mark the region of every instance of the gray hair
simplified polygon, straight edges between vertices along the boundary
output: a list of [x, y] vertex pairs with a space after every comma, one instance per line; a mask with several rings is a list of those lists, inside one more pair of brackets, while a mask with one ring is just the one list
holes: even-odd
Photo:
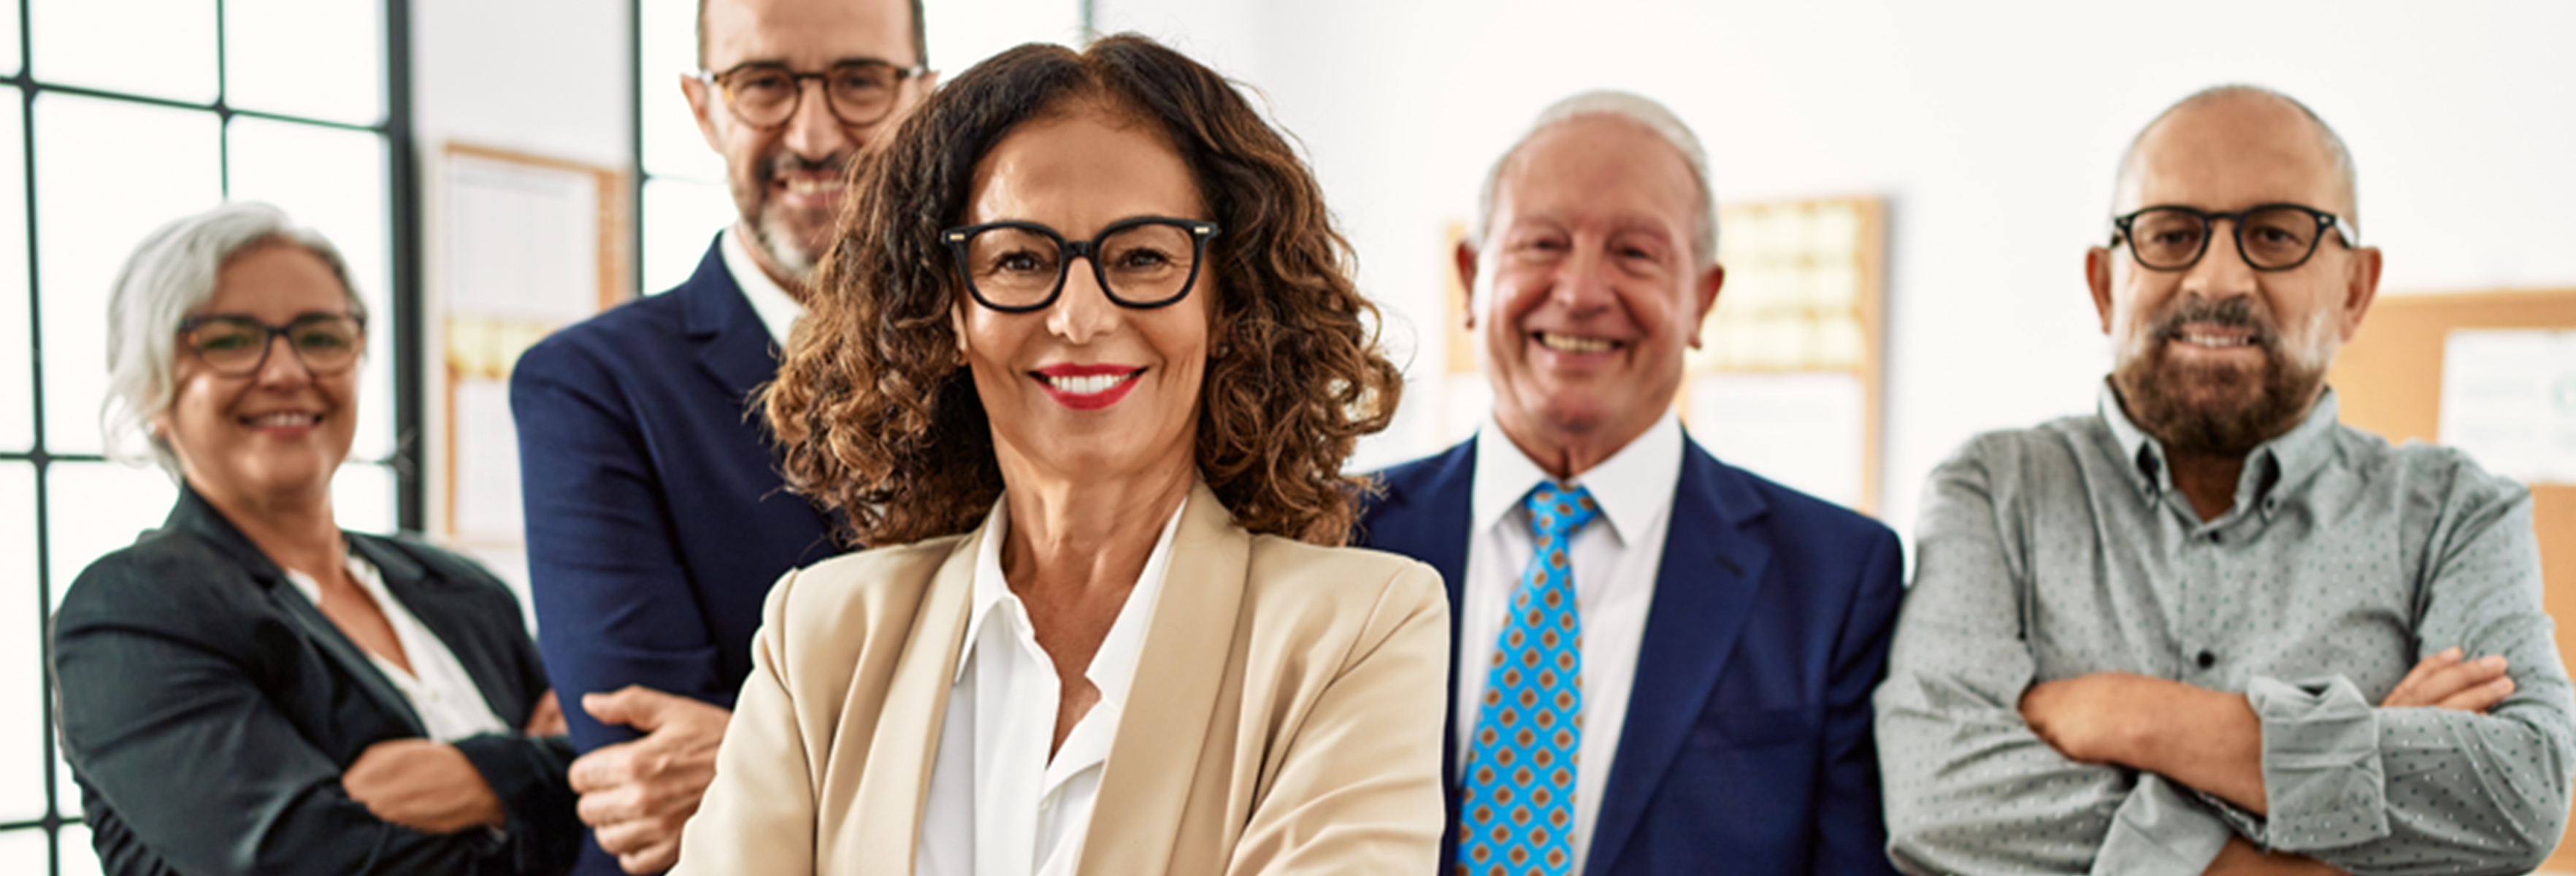
[[1693, 254], [1700, 267], [1715, 263], [1718, 229], [1710, 174], [1704, 149], [1691, 129], [1665, 106], [1649, 98], [1625, 91], [1595, 90], [1564, 98], [1542, 110], [1520, 137], [1492, 164], [1480, 190], [1471, 242], [1481, 247], [1490, 227], [1504, 170], [1515, 155], [1532, 139], [1556, 125], [1586, 116], [1607, 115], [1627, 120], [1661, 137], [1682, 157], [1694, 176], [1698, 198], [1697, 226], [1691, 241]]
[[2119, 193], [2135, 176], [2141, 147], [2146, 137], [2168, 118], [2180, 111], [2219, 99], [2235, 97], [2256, 97], [2277, 100], [2297, 110], [2316, 130], [2352, 205], [2348, 215], [2341, 217], [2357, 231], [2359, 224], [2358, 190], [2355, 163], [2349, 148], [2337, 132], [2306, 104], [2279, 91], [2256, 85], [2238, 83], [2212, 86], [2193, 93], [2167, 107], [2137, 133], [2122, 154], [2115, 179], [2114, 212], [2118, 210]]
[[365, 318], [365, 306], [336, 247], [316, 231], [296, 224], [279, 207], [257, 202], [232, 202], [164, 224], [145, 238], [120, 270], [109, 301], [106, 346], [109, 375], [108, 394], [100, 413], [108, 457], [132, 466], [151, 461], [176, 478], [180, 473], [178, 461], [167, 441], [153, 431], [152, 423], [173, 401], [178, 329], [184, 319], [214, 295], [220, 270], [234, 255], [266, 245], [283, 244], [303, 247], [322, 261], [338, 279], [357, 317]]

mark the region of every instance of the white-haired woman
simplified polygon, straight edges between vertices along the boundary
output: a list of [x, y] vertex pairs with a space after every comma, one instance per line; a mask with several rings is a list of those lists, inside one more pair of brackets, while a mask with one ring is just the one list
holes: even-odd
[[356, 367], [366, 348], [365, 311], [333, 246], [270, 205], [235, 203], [169, 223], [147, 238], [124, 267], [110, 300], [108, 349], [113, 391], [105, 419], [111, 447], [136, 457], [139, 444], [181, 483], [181, 497], [162, 528], [88, 566], [65, 596], [53, 629], [62, 737], [107, 874], [491, 874], [563, 872], [581, 836], [566, 773], [572, 752], [514, 596], [474, 564], [423, 544], [344, 532], [335, 525], [329, 484], [349, 450], [358, 409]]

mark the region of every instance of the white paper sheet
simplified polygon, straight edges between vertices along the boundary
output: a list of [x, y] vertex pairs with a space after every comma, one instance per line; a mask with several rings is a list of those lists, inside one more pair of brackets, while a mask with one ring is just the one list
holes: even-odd
[[2446, 338], [2438, 433], [2440, 442], [2464, 450], [2488, 471], [2528, 483], [2576, 484], [2576, 330], [2455, 330]]
[[597, 311], [600, 293], [599, 180], [589, 173], [453, 154], [447, 164], [445, 312], [452, 315], [529, 320], [555, 325], [569, 324]]
[[515, 428], [509, 405], [507, 383], [471, 378], [458, 380], [454, 386], [454, 537], [513, 540], [521, 539], [524, 521]]

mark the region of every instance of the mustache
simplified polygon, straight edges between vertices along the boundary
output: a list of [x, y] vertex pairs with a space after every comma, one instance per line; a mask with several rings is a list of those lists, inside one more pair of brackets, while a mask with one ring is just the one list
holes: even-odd
[[785, 173], [825, 171], [838, 175], [844, 175], [853, 157], [847, 153], [840, 153], [817, 159], [807, 159], [792, 152], [783, 152], [758, 164], [760, 181], [765, 185]]
[[2278, 342], [2278, 333], [2269, 320], [2256, 312], [2252, 300], [2243, 296], [2214, 302], [2198, 298], [2188, 299], [2155, 323], [2153, 336], [2159, 340], [2172, 340], [2182, 336], [2184, 325], [2205, 324], [2231, 328], [2252, 329], [2252, 343], [2269, 348]]

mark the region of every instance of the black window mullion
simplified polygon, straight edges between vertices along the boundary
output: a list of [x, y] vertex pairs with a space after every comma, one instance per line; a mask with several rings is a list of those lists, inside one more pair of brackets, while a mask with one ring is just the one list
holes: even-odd
[[57, 562], [69, 562], [52, 552], [51, 478], [55, 464], [106, 462], [100, 454], [55, 454], [46, 445], [46, 399], [40, 240], [35, 108], [38, 96], [52, 94], [209, 112], [217, 116], [219, 185], [222, 196], [231, 197], [230, 123], [237, 117], [375, 134], [387, 148], [390, 301], [394, 314], [396, 445], [390, 456], [366, 462], [390, 467], [397, 476], [397, 526], [417, 532], [425, 519], [417, 437], [422, 419], [420, 230], [411, 98], [409, 0], [383, 0], [386, 114], [374, 124], [305, 118], [290, 114], [236, 109], [229, 102], [228, 52], [224, 0], [215, 0], [216, 96], [210, 105], [41, 80], [36, 74], [31, 0], [18, 0], [10, 11], [19, 21], [20, 69], [0, 77], [0, 87], [16, 88], [22, 125], [22, 162], [14, 169], [25, 181], [26, 312], [29, 320], [32, 441], [26, 451], [0, 451], [0, 464], [28, 464], [32, 469], [39, 659], [43, 663], [41, 752], [45, 801], [41, 819], [0, 824], [0, 833], [43, 831], [49, 876], [62, 876], [66, 853], [64, 828], [84, 824], [80, 813], [64, 811], [60, 776], [50, 634], [53, 571]]

